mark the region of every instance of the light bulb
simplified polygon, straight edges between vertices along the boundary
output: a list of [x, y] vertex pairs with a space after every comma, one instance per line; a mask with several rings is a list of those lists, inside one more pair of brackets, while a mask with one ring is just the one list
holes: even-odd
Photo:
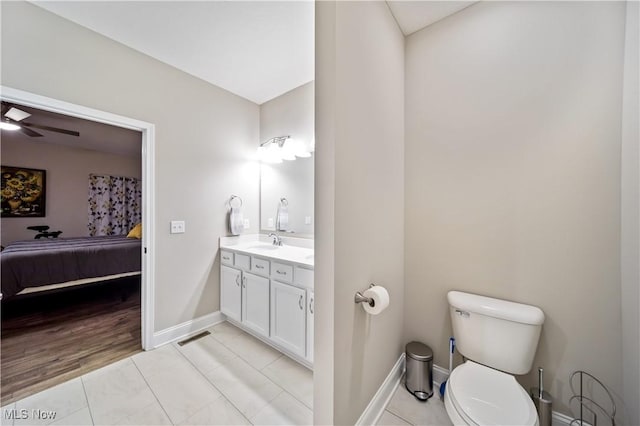
[[309, 151], [303, 142], [297, 140], [295, 141], [294, 150], [295, 156], [301, 158], [307, 158], [311, 156], [310, 152]]
[[281, 150], [281, 158], [284, 160], [291, 161], [296, 159], [295, 150], [295, 142], [293, 139], [289, 138], [283, 144]]
[[20, 126], [9, 122], [4, 121], [0, 121], [0, 128], [6, 130], [14, 131], [20, 129]]

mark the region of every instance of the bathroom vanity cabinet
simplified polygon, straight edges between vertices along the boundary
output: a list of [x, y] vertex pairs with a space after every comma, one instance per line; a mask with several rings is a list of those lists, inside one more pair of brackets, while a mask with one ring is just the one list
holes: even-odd
[[[227, 247], [221, 250], [221, 274], [220, 309], [229, 321], [306, 365], [311, 367], [313, 360], [313, 266], [273, 258], [263, 253], [259, 255], [242, 251], [241, 246], [233, 249]], [[281, 252], [296, 250], [288, 247]]]

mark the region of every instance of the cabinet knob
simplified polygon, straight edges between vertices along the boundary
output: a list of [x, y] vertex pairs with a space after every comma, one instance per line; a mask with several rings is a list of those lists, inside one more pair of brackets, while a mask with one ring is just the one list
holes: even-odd
[[281, 275], [285, 275], [288, 273], [278, 270], [276, 270], [276, 274], [277, 273]]
[[314, 312], [314, 300], [313, 296], [310, 300], [309, 309], [310, 309], [310, 313], [313, 314]]

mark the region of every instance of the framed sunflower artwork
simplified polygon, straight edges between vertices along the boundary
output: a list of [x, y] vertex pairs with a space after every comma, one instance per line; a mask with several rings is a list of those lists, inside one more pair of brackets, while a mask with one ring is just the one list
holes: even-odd
[[6, 166], [2, 165], [0, 174], [1, 178], [1, 217], [45, 217], [45, 207], [46, 171], [44, 170]]

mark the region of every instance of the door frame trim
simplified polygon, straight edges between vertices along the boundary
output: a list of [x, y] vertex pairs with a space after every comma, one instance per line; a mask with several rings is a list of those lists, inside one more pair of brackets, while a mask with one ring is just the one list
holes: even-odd
[[6, 101], [57, 113], [142, 132], [142, 213], [144, 228], [142, 239], [141, 318], [141, 345], [144, 350], [153, 349], [154, 317], [155, 230], [155, 216], [153, 207], [155, 199], [155, 124], [103, 111], [5, 86], [0, 86], [0, 98]]

